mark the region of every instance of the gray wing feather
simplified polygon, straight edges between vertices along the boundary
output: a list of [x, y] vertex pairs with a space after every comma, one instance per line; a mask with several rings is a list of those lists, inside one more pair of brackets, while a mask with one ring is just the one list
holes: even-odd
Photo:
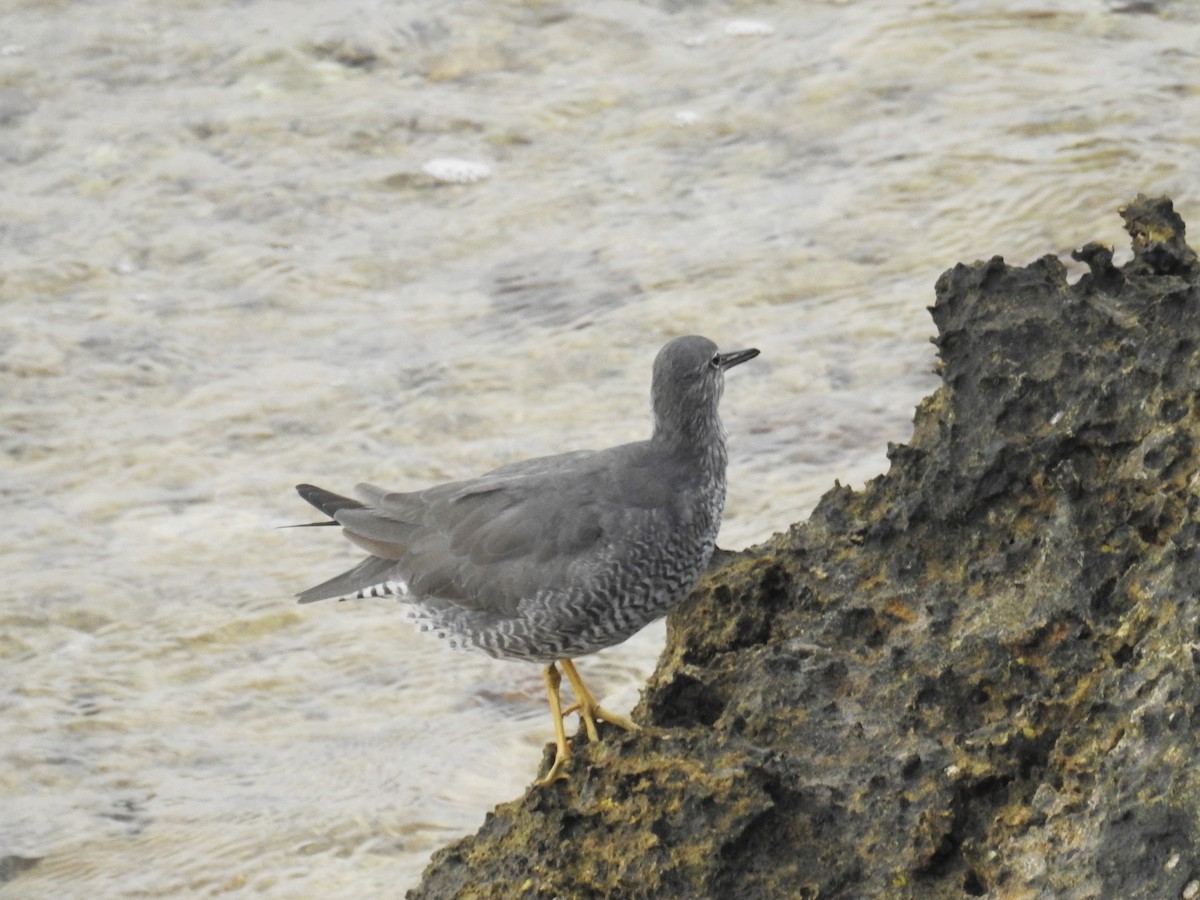
[[[362, 578], [372, 575], [379, 581], [394, 577], [406, 581], [411, 595], [505, 616], [515, 615], [522, 600], [573, 583], [581, 572], [600, 568], [613, 541], [623, 538], [627, 508], [670, 503], [671, 487], [629, 465], [641, 445], [630, 445], [597, 454], [585, 451], [525, 461], [503, 467], [474, 480], [440, 485], [421, 492], [401, 493], [363, 484], [354, 491], [365, 502], [360, 506], [341, 505], [330, 514], [345, 530], [346, 536], [373, 555], [353, 571], [304, 593], [303, 597], [335, 596], [328, 591], [344, 583], [360, 590]], [[624, 482], [615, 485], [606, 475], [618, 469]], [[613, 453], [624, 453], [623, 465], [614, 465]]]

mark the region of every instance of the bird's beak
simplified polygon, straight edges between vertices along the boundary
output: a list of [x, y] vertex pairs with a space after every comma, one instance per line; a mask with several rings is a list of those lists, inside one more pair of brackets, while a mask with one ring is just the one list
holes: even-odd
[[719, 354], [719, 365], [722, 370], [727, 370], [732, 367], [754, 358], [759, 355], [759, 349], [746, 349], [727, 353]]

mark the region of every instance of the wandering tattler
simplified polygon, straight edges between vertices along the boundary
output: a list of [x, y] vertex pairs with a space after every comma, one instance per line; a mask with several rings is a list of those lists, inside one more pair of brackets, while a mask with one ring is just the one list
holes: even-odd
[[[725, 499], [727, 453], [718, 408], [726, 370], [758, 355], [756, 348], [722, 354], [708, 338], [687, 335], [668, 342], [655, 358], [651, 388], [655, 428], [650, 439], [597, 451], [579, 451], [509, 464], [475, 479], [444, 484], [414, 492], [393, 492], [361, 483], [353, 500], [311, 485], [298, 485], [300, 496], [332, 519], [320, 525], [342, 525], [346, 537], [372, 554], [354, 568], [298, 595], [300, 601], [397, 596], [420, 626], [458, 647], [479, 649], [495, 657], [542, 663], [554, 725], [557, 754], [541, 785], [561, 777], [570, 754], [563, 717], [578, 710], [590, 740], [598, 740], [597, 718], [629, 731], [638, 728], [629, 718], [603, 710], [582, 680], [571, 659], [618, 644], [673, 607], [687, 595], [712, 556]], [[561, 705], [559, 664], [573, 687], [576, 703], [564, 711]]]

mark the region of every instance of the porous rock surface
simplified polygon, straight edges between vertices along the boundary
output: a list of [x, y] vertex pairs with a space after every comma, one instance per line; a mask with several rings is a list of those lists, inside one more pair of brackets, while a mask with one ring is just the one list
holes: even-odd
[[998, 258], [948, 270], [937, 282], [934, 315], [942, 387], [918, 406], [911, 442], [889, 448], [890, 470], [859, 491], [835, 486], [808, 520], [743, 554], [727, 555], [669, 620], [668, 646], [634, 716], [646, 730], [629, 736], [606, 728], [598, 745], [579, 735], [569, 777], [495, 809], [477, 833], [438, 851], [411, 898], [735, 897], [740, 898], [1167, 898], [1200, 895], [1200, 627], [1197, 476], [1200, 471], [1200, 267], [1169, 200], [1140, 197], [1121, 211], [1133, 240], [1134, 259], [1117, 269], [1107, 248], [1090, 243], [1074, 255], [1091, 269], [1074, 285], [1053, 255], [1018, 269]]

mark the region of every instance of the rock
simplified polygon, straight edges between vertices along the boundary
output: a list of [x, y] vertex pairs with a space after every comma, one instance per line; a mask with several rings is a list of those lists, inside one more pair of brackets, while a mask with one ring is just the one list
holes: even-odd
[[412, 898], [692, 897], [959, 898], [966, 896], [1167, 898], [1200, 893], [1200, 677], [1200, 556], [1197, 552], [1200, 424], [1200, 267], [1169, 200], [1140, 197], [1123, 210], [1136, 257], [1118, 269], [1109, 250], [1091, 243], [1075, 254], [1091, 271], [1072, 286], [1052, 255], [1019, 269], [998, 259], [952, 269], [939, 278], [934, 314], [943, 386], [918, 407], [911, 443], [890, 448], [891, 469], [858, 492], [838, 486], [825, 495], [808, 522], [723, 563], [669, 619], [667, 648], [634, 716], [647, 729], [590, 745], [579, 735], [569, 778], [495, 809], [478, 833], [437, 852]]

